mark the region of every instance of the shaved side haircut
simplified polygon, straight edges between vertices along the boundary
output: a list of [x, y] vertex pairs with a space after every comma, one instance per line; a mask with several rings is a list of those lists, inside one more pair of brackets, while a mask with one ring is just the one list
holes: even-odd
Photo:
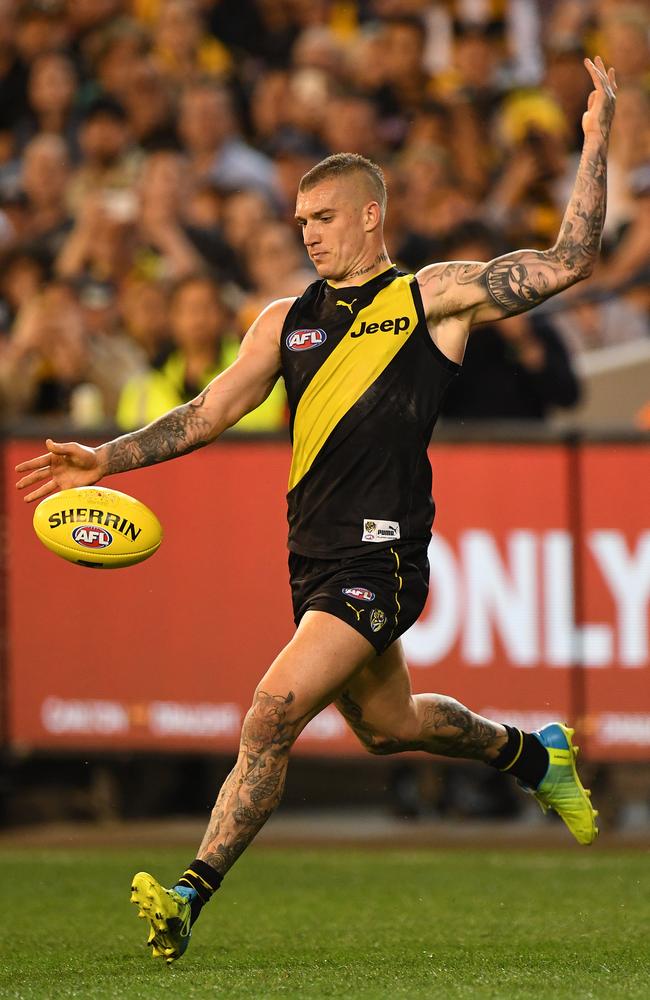
[[310, 190], [322, 182], [334, 178], [356, 174], [363, 174], [366, 179], [375, 199], [380, 206], [382, 219], [384, 219], [387, 205], [387, 193], [384, 175], [382, 169], [376, 164], [360, 154], [346, 153], [338, 153], [330, 156], [318, 163], [302, 177], [299, 186], [299, 192], [305, 192]]

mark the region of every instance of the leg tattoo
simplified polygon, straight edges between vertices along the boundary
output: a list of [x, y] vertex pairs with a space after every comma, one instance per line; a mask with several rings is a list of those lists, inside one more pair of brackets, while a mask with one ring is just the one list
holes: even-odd
[[473, 713], [453, 698], [442, 696], [435, 696], [425, 705], [423, 715], [423, 728], [430, 752], [446, 756], [485, 760], [497, 755], [498, 751], [507, 738], [505, 729], [501, 726]]
[[379, 755], [397, 753], [407, 748], [400, 740], [384, 737], [364, 720], [361, 706], [352, 699], [349, 691], [343, 691], [337, 700], [336, 706], [364, 747], [371, 753]]
[[301, 728], [303, 718], [294, 716], [295, 695], [291, 691], [286, 697], [273, 695], [260, 691], [246, 717], [242, 729], [239, 755], [234, 768], [224, 782], [213, 810], [198, 856], [223, 875], [230, 869], [278, 805], [283, 791], [290, 749]]
[[437, 695], [422, 695], [414, 697], [416, 716], [409, 736], [397, 738], [383, 734], [364, 719], [361, 706], [352, 699], [349, 691], [344, 691], [336, 702], [337, 707], [359, 739], [369, 752], [381, 755], [417, 750], [444, 756], [469, 758], [485, 761], [497, 756], [498, 751], [508, 738], [503, 727], [473, 713], [453, 698]]

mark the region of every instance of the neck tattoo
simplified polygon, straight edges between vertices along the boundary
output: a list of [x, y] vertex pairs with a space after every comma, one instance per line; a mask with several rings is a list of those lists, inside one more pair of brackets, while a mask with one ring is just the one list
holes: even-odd
[[359, 277], [371, 271], [378, 265], [382, 263], [388, 262], [388, 256], [386, 252], [381, 252], [370, 265], [365, 266], [358, 269], [347, 276], [348, 279]]

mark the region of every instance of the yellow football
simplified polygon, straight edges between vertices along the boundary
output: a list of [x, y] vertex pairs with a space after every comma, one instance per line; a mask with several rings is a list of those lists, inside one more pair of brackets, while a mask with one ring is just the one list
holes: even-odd
[[131, 496], [118, 491], [97, 486], [68, 489], [47, 497], [36, 508], [33, 519], [34, 529], [42, 544], [56, 554], [69, 561], [83, 566], [97, 568], [119, 568], [141, 562], [154, 554], [162, 542], [162, 527], [156, 515], [145, 505]]

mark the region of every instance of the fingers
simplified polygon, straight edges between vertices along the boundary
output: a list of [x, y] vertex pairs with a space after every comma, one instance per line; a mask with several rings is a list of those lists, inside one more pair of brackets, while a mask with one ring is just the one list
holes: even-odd
[[25, 502], [32, 502], [40, 499], [56, 491], [58, 487], [56, 483], [52, 480], [51, 480], [40, 487], [24, 497]]
[[44, 467], [50, 465], [52, 454], [70, 454], [73, 450], [73, 446], [71, 443], [65, 444], [56, 443], [50, 439], [46, 439], [46, 444], [48, 448], [47, 453], [21, 463], [15, 466], [15, 472], [23, 472]]
[[611, 89], [614, 93], [617, 88], [615, 77], [615, 72], [613, 67], [607, 70], [603, 60], [600, 56], [596, 56], [594, 61], [587, 58], [584, 59], [584, 64], [590, 74], [595, 86], [599, 89], [599, 84], [605, 89]]
[[52, 470], [47, 466], [30, 473], [19, 480], [16, 484], [17, 489], [21, 490], [29, 487], [36, 483], [41, 482], [45, 479], [52, 476]]
[[64, 443], [56, 443], [50, 438], [46, 439], [46, 444], [50, 452], [54, 454], [65, 455], [71, 454], [74, 450], [75, 446], [74, 442]]
[[48, 452], [47, 454], [39, 456], [21, 463], [15, 466], [15, 472], [23, 472], [31, 469], [42, 468], [47, 464], [49, 467], [50, 455]]
[[588, 71], [594, 84], [598, 88], [603, 84], [603, 75], [595, 64], [590, 59], [586, 58], [584, 64]]

